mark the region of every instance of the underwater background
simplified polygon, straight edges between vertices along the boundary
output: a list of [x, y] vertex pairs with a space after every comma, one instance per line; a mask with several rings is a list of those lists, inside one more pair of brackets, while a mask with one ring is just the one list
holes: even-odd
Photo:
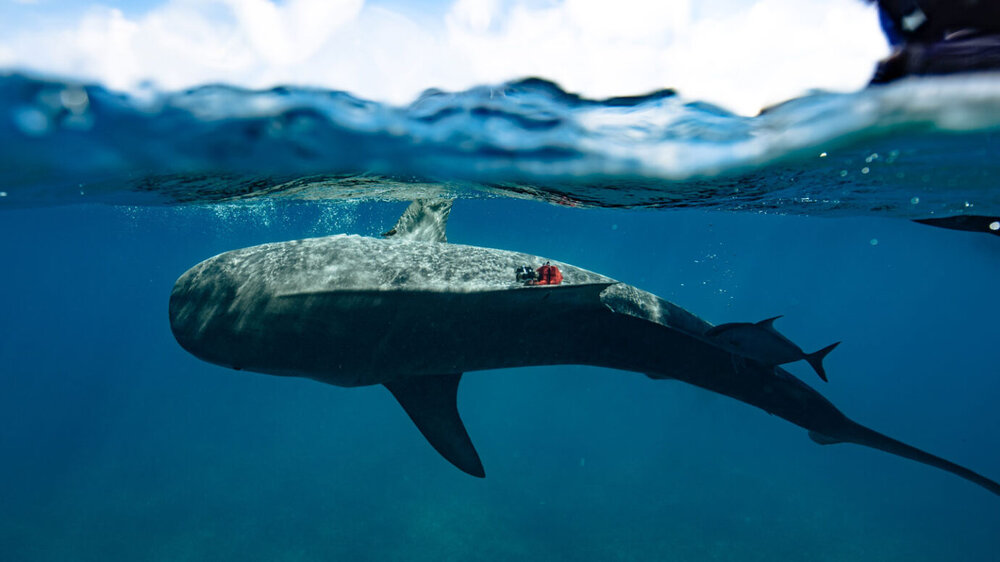
[[346, 232], [376, 236], [390, 228], [412, 197], [456, 197], [447, 232], [450, 242], [528, 252], [578, 265], [655, 293], [716, 324], [784, 315], [778, 328], [808, 351], [844, 340], [825, 362], [831, 382], [823, 384], [804, 362], [788, 368], [858, 422], [994, 478], [1000, 477], [998, 348], [1000, 243], [987, 222], [978, 233], [934, 228], [909, 220], [960, 215], [1000, 216], [997, 126], [1000, 122], [1000, 82], [994, 77], [926, 79], [850, 94], [812, 94], [748, 118], [665, 91], [633, 98], [586, 100], [539, 79], [454, 92], [429, 92], [407, 107], [390, 107], [339, 92], [287, 89], [249, 91], [219, 86], [145, 97], [12, 74], [0, 77], [0, 471], [0, 560], [611, 560], [994, 561], [1000, 559], [1000, 503], [989, 492], [943, 471], [855, 445], [817, 446], [802, 429], [736, 401], [679, 383], [614, 370], [566, 366], [469, 373], [459, 390], [459, 409], [486, 468], [486, 480], [468, 477], [438, 457], [383, 387], [339, 388], [305, 380], [237, 372], [199, 361], [182, 350], [170, 334], [166, 303], [175, 279], [195, 263], [221, 252], [255, 244]]

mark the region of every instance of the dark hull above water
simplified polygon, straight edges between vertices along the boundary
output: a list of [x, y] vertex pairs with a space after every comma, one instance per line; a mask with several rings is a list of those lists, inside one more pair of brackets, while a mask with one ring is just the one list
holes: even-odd
[[[537, 365], [584, 364], [641, 372], [655, 379], [672, 378], [746, 402], [808, 430], [815, 441], [822, 444], [849, 442], [875, 448], [951, 472], [1000, 495], [1000, 485], [970, 470], [890, 438], [851, 421], [815, 390], [781, 368], [772, 368], [729, 354], [703, 335], [712, 325], [665, 300], [601, 275], [556, 261], [564, 276], [563, 286], [527, 287], [514, 281], [513, 270], [522, 264], [539, 265], [547, 260], [528, 254], [434, 242], [335, 236], [252, 247], [224, 253], [193, 267], [176, 282], [170, 301], [171, 328], [178, 342], [193, 355], [220, 365], [270, 374], [306, 377], [340, 386], [386, 384], [435, 448], [465, 472], [482, 476], [482, 467], [457, 414], [454, 397], [460, 375], [467, 371]], [[520, 328], [544, 322], [561, 326], [541, 339]]]
[[960, 34], [942, 41], [923, 43], [908, 43], [890, 57], [879, 64], [871, 83], [876, 84], [884, 84], [910, 76], [934, 76], [980, 72], [1000, 72], [1000, 34], [970, 33]]

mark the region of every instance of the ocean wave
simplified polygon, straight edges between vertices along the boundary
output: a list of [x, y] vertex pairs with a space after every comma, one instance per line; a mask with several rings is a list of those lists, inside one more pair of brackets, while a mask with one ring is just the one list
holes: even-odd
[[810, 214], [886, 214], [911, 217], [969, 213], [1000, 214], [1000, 200], [993, 187], [1000, 166], [994, 137], [1000, 124], [1000, 75], [991, 74], [913, 79], [848, 94], [817, 92], [768, 108], [756, 117], [737, 116], [713, 105], [685, 99], [670, 89], [639, 96], [593, 100], [574, 95], [543, 79], [528, 79], [456, 92], [428, 91], [407, 106], [397, 107], [361, 99], [344, 92], [285, 87], [258, 92], [218, 84], [172, 93], [149, 90], [125, 95], [102, 87], [7, 74], [0, 79], [0, 207], [94, 201], [125, 204], [207, 203], [247, 199], [402, 198], [444, 191], [451, 196], [516, 195], [568, 204], [625, 207], [704, 207], [731, 210], [762, 210]]

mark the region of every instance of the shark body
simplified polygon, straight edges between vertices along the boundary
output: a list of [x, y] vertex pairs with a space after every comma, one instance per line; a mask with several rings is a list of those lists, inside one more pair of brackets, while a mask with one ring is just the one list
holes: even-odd
[[[457, 467], [474, 476], [485, 476], [484, 468], [458, 414], [456, 399], [459, 381], [464, 372], [525, 366], [583, 364], [643, 373], [654, 379], [675, 379], [748, 403], [808, 430], [814, 441], [823, 444], [850, 442], [886, 451], [951, 472], [1000, 495], [1000, 485], [968, 469], [905, 444], [853, 422], [816, 391], [781, 368], [751, 360], [735, 361], [732, 353], [707, 335], [712, 325], [672, 303], [614, 279], [561, 262], [523, 253], [445, 243], [443, 227], [451, 203], [437, 209], [415, 202], [386, 239], [344, 235], [269, 244], [226, 252], [196, 265], [178, 279], [170, 296], [170, 325], [179, 344], [198, 358], [226, 367], [275, 375], [304, 377], [343, 387], [384, 384], [393, 394], [432, 446]], [[530, 286], [515, 281], [514, 270], [521, 265], [538, 265], [550, 260], [563, 273], [563, 284]], [[545, 337], [525, 326], [546, 326]], [[426, 228], [427, 219], [443, 228]]]

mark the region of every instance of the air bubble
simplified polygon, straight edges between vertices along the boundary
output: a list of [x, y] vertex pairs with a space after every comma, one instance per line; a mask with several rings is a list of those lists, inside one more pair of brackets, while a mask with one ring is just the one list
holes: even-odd
[[74, 114], [79, 115], [86, 112], [89, 106], [89, 98], [87, 93], [83, 88], [75, 87], [62, 90], [59, 94], [59, 99], [63, 107]]
[[877, 246], [879, 242], [878, 243], [878, 239], [874, 238], [870, 240], [870, 245], [875, 246]]
[[15, 125], [22, 134], [35, 137], [47, 134], [51, 129], [52, 125], [47, 114], [38, 108], [26, 106], [13, 109], [13, 120]]
[[823, 152], [819, 155], [820, 158], [824, 158], [828, 156], [827, 152]]
[[989, 224], [989, 229], [992, 231], [1000, 231], [1000, 221], [994, 221]]
[[847, 170], [842, 170], [840, 173], [840, 177], [846, 177], [848, 174]]
[[870, 171], [869, 167], [864, 167], [861, 169], [861, 173], [864, 174], [868, 174]]
[[918, 204], [920, 201], [919, 197], [913, 197], [912, 199], [911, 197], [910, 203], [914, 205]]

